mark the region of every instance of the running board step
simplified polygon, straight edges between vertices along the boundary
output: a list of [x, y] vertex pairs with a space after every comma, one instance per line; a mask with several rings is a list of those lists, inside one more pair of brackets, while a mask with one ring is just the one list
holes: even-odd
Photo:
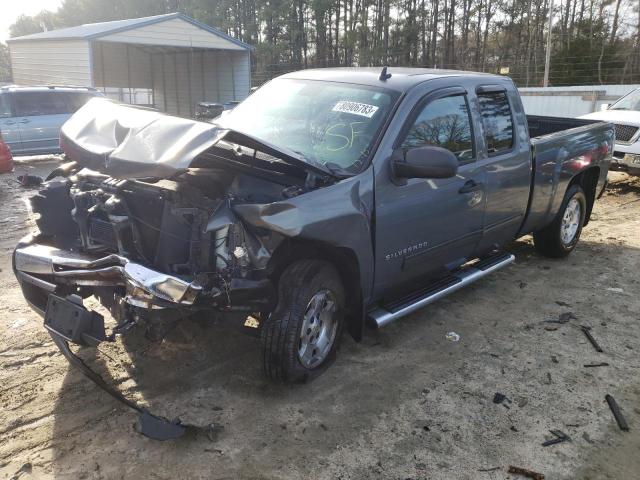
[[382, 305], [369, 312], [368, 316], [378, 328], [382, 327], [401, 317], [409, 314], [439, 299], [464, 287], [487, 275], [512, 263], [515, 258], [512, 254], [499, 253], [484, 258], [468, 266], [461, 267], [448, 276], [402, 298]]

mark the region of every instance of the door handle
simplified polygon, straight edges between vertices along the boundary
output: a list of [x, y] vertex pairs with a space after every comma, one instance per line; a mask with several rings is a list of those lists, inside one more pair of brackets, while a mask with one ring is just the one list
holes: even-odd
[[482, 183], [478, 183], [473, 180], [469, 180], [459, 189], [459, 193], [464, 194], [473, 192], [479, 190], [483, 188], [483, 184]]
[[18, 122], [24, 124], [31, 122], [30, 121], [30, 120], [25, 118], [23, 119], [22, 119]]
[[4, 122], [6, 125], [14, 125], [16, 122], [12, 120], [8, 120]]

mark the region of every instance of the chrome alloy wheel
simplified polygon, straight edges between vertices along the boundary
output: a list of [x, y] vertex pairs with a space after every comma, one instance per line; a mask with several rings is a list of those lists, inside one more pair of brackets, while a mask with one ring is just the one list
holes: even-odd
[[338, 322], [335, 316], [337, 309], [337, 303], [333, 293], [329, 290], [321, 290], [314, 295], [309, 302], [304, 315], [300, 336], [298, 355], [300, 361], [303, 366], [310, 369], [318, 365], [324, 361], [331, 350], [337, 334]]
[[572, 198], [567, 205], [562, 220], [560, 232], [562, 242], [565, 246], [569, 246], [574, 239], [579, 228], [581, 217], [581, 205], [577, 198]]

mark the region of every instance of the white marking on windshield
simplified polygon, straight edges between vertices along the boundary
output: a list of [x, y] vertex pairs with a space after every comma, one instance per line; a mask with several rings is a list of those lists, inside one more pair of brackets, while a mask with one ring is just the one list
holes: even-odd
[[379, 107], [362, 103], [355, 102], [349, 101], [339, 101], [332, 109], [332, 111], [354, 114], [355, 115], [363, 116], [367, 118], [371, 118], [377, 111]]

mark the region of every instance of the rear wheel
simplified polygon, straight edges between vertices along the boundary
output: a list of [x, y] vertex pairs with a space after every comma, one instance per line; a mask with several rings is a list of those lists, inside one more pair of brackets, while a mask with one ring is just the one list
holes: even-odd
[[312, 260], [303, 260], [294, 263], [281, 274], [279, 285], [279, 299], [276, 308], [264, 321], [261, 334], [263, 364], [266, 375], [273, 380], [289, 383], [308, 380], [320, 374], [332, 363], [340, 336], [345, 302], [343, 287], [338, 273], [332, 265], [324, 261]]
[[567, 191], [564, 198], [557, 216], [551, 224], [543, 229], [533, 234], [535, 247], [538, 252], [546, 256], [554, 258], [560, 258], [565, 257], [570, 254], [578, 243], [584, 222], [586, 211], [586, 198], [582, 188], [578, 185], [572, 185]]

